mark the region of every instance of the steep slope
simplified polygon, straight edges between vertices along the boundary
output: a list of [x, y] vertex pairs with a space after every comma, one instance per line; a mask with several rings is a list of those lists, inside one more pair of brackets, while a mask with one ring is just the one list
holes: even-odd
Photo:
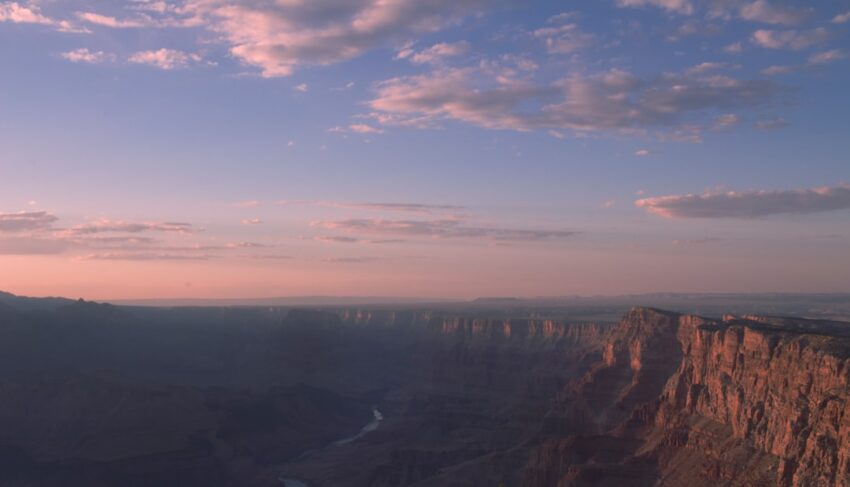
[[719, 485], [850, 486], [850, 353], [849, 324], [759, 317], [725, 318], [723, 322], [641, 308], [632, 310], [612, 333], [602, 361], [570, 387], [550, 414], [542, 444], [528, 462], [524, 485], [531, 487], [578, 485], [620, 485], [711, 486]]

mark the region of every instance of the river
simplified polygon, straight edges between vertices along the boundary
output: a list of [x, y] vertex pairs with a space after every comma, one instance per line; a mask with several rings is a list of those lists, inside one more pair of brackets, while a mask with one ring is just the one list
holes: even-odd
[[[378, 428], [380, 423], [384, 419], [383, 415], [378, 409], [373, 408], [373, 419], [360, 430], [357, 434], [337, 440], [326, 446], [321, 448], [308, 450], [299, 455], [295, 460], [301, 460], [317, 452], [331, 448], [351, 443], [359, 439]], [[284, 487], [311, 487], [311, 485], [303, 480], [294, 478], [287, 478], [282, 476], [278, 478]]]

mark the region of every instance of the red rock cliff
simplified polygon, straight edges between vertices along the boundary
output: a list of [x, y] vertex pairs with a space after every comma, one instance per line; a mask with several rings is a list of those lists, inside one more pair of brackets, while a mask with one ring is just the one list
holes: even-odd
[[525, 486], [616, 485], [714, 486], [719, 485], [850, 486], [850, 324], [756, 317], [718, 321], [640, 308], [631, 311], [610, 334], [601, 362], [566, 390], [547, 420], [541, 444], [529, 461]]

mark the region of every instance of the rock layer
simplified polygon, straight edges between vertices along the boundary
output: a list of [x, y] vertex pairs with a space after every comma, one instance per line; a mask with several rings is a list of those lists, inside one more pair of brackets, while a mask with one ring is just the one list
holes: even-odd
[[850, 341], [846, 324], [749, 316], [744, 318], [727, 317], [720, 321], [639, 308], [631, 311], [611, 333], [601, 362], [570, 387], [550, 414], [545, 437], [528, 463], [524, 485], [539, 487], [557, 485], [723, 485], [850, 486]]

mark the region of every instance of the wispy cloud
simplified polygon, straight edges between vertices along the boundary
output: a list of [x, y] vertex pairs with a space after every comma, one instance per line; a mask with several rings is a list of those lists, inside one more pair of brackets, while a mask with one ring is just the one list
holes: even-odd
[[739, 14], [742, 19], [770, 24], [793, 25], [801, 23], [809, 14], [805, 11], [772, 4], [766, 0], [756, 0], [754, 1], [745, 3], [739, 7]]
[[345, 264], [359, 264], [372, 262], [378, 259], [372, 257], [335, 257], [331, 258], [326, 258], [321, 260], [324, 262], [330, 263]]
[[850, 186], [845, 185], [840, 186], [778, 191], [758, 191], [693, 194], [656, 197], [637, 200], [635, 204], [651, 213], [668, 218], [753, 218], [781, 214], [801, 214], [846, 209], [850, 209]]
[[374, 211], [398, 212], [424, 214], [431, 214], [441, 212], [453, 212], [465, 210], [465, 206], [453, 205], [409, 203], [388, 202], [349, 202], [326, 200], [282, 200], [274, 202], [275, 205], [284, 206], [313, 206], [333, 208]]
[[769, 30], [763, 29], [757, 30], [752, 34], [751, 41], [756, 45], [764, 48], [775, 49], [779, 49], [788, 48], [794, 50], [800, 50], [824, 43], [829, 39], [829, 32], [824, 28], [820, 27], [815, 29], [805, 30]]
[[147, 16], [140, 16], [136, 18], [126, 19], [119, 19], [115, 17], [100, 14], [93, 12], [79, 12], [75, 15], [82, 21], [92, 24], [111, 28], [122, 29], [132, 28], [133, 29], [151, 27], [158, 27], [159, 23]]
[[351, 124], [347, 126], [334, 126], [326, 131], [330, 133], [343, 134], [351, 133], [366, 134], [384, 134], [384, 129], [363, 123], [357, 123], [355, 124]]
[[151, 50], [138, 52], [131, 55], [127, 60], [131, 63], [141, 64], [152, 66], [164, 70], [173, 70], [187, 67], [193, 64], [198, 64], [202, 62], [202, 57], [196, 53], [191, 53], [172, 49], [163, 48], [156, 50]]
[[44, 15], [38, 5], [30, 3], [8, 2], [0, 2], [0, 22], [7, 22], [23, 24], [34, 24], [52, 27], [54, 29], [61, 32], [76, 33], [89, 33], [87, 29], [78, 26], [67, 20], [58, 20]]
[[396, 59], [407, 59], [416, 64], [437, 64], [442, 62], [448, 58], [455, 57], [465, 54], [469, 51], [470, 47], [469, 43], [465, 41], [460, 41], [453, 43], [439, 43], [425, 49], [417, 51], [411, 48], [404, 49], [398, 52]]
[[441, 239], [486, 239], [498, 241], [531, 241], [562, 240], [574, 237], [580, 232], [564, 230], [536, 230], [470, 226], [457, 219], [411, 220], [388, 220], [376, 219], [355, 219], [312, 222], [312, 226], [325, 229], [347, 231], [355, 234], [380, 235], [413, 236]]
[[552, 54], [571, 54], [590, 47], [594, 45], [597, 41], [597, 37], [593, 34], [582, 30], [577, 23], [571, 21], [575, 15], [566, 15], [562, 14], [548, 20], [551, 25], [534, 30], [533, 35], [544, 42], [548, 52]]
[[688, 0], [617, 0], [617, 5], [621, 7], [642, 7], [649, 6], [658, 7], [671, 12], [688, 15], [694, 13], [695, 9], [693, 4]]
[[185, 254], [175, 253], [149, 252], [111, 252], [109, 253], [101, 253], [89, 254], [81, 257], [82, 260], [97, 260], [120, 261], [206, 261], [215, 257], [208, 255]]
[[683, 15], [692, 15], [702, 8], [709, 17], [720, 18], [729, 18], [736, 17], [742, 20], [769, 24], [790, 25], [795, 25], [800, 23], [808, 17], [809, 11], [774, 4], [767, 0], [733, 0], [702, 2], [687, 0], [617, 0], [617, 5], [621, 7], [658, 7], [668, 12]]
[[703, 62], [687, 69], [685, 72], [688, 75], [703, 75], [710, 72], [718, 71], [734, 67], [729, 64], [720, 62]]
[[86, 48], [81, 48], [61, 53], [61, 57], [69, 61], [77, 63], [97, 64], [107, 62], [114, 62], [116, 59], [116, 55], [102, 51], [92, 51]]
[[834, 62], [845, 58], [844, 52], [838, 49], [832, 49], [822, 52], [816, 53], [811, 55], [808, 59], [809, 64], [816, 65], [829, 64]]
[[724, 52], [731, 54], [738, 54], [742, 52], [743, 52], [743, 46], [741, 42], [735, 42], [727, 45], [723, 48]]
[[78, 235], [105, 233], [127, 233], [160, 232], [191, 233], [197, 230], [191, 224], [179, 222], [155, 222], [137, 223], [118, 220], [101, 219], [93, 222], [74, 226], [65, 231], [69, 234]]
[[353, 132], [363, 134], [380, 134], [384, 133], [384, 130], [367, 124], [351, 124], [348, 129]]
[[328, 243], [357, 243], [361, 240], [353, 237], [339, 236], [318, 236], [314, 237], [315, 242], [316, 241]]
[[13, 213], [0, 213], [0, 232], [15, 232], [44, 230], [49, 228], [58, 220], [56, 216], [44, 211], [35, 211], [25, 212]]
[[734, 126], [739, 124], [741, 120], [739, 116], [735, 114], [724, 114], [719, 116], [715, 120], [715, 128], [726, 128]]
[[773, 76], [803, 71], [820, 67], [834, 63], [843, 59], [846, 57], [844, 51], [837, 49], [831, 49], [825, 51], [813, 53], [808, 58], [806, 63], [802, 64], [774, 65], [768, 67], [762, 70], [762, 74]]
[[754, 126], [758, 129], [766, 131], [784, 128], [789, 126], [790, 124], [788, 121], [781, 117], [775, 117], [771, 118], [763, 119], [756, 121]]

